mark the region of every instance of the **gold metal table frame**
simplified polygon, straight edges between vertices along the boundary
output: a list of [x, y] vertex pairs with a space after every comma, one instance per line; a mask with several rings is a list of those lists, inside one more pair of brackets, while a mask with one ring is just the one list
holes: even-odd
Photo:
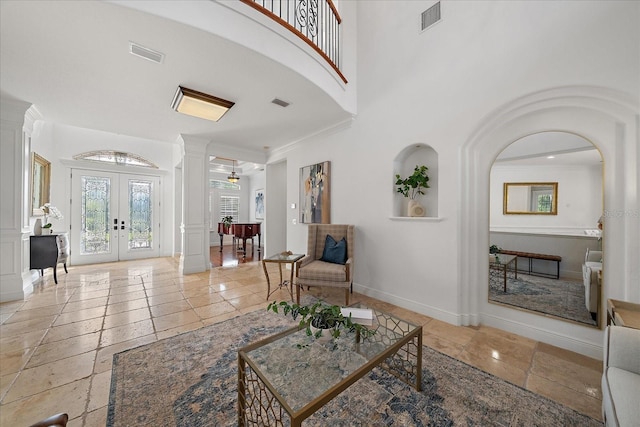
[[[517, 279], [517, 256], [513, 255], [508, 255], [498, 254], [498, 258], [490, 256], [489, 266], [490, 280], [491, 278], [492, 272], [497, 272], [500, 277], [503, 281], [503, 287], [505, 294], [507, 291], [507, 271], [513, 271], [515, 279]], [[508, 267], [513, 263], [513, 268]]]
[[[268, 288], [267, 291], [267, 301], [272, 293], [283, 287], [287, 288], [291, 296], [293, 302], [294, 273], [297, 261], [304, 257], [304, 254], [294, 254], [290, 252], [284, 252], [282, 253], [276, 254], [262, 260], [262, 264], [266, 279]], [[279, 270], [279, 282], [272, 292], [271, 290], [271, 283], [266, 263], [277, 263]], [[283, 280], [283, 273], [282, 268], [283, 264], [291, 264], [291, 271], [289, 280]], [[298, 293], [298, 302], [299, 300], [299, 291]]]
[[[294, 327], [238, 350], [238, 426], [282, 425], [288, 415], [292, 427], [301, 426], [302, 422], [375, 367], [380, 366], [417, 390], [421, 391], [422, 375], [422, 326], [415, 325], [373, 308], [375, 335], [363, 339], [354, 332], [344, 332], [336, 341], [307, 337], [303, 327]], [[307, 342], [298, 349], [295, 343]], [[344, 361], [348, 367], [336, 367]]]

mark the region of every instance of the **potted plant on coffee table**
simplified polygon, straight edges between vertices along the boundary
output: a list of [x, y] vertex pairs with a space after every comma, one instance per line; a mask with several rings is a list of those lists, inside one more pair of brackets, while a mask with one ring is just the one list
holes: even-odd
[[406, 178], [401, 178], [400, 174], [396, 174], [396, 180], [397, 192], [410, 199], [408, 205], [408, 215], [411, 217], [419, 217], [425, 215], [425, 208], [415, 199], [420, 195], [425, 195], [424, 189], [429, 188], [429, 178], [427, 173], [428, 169], [425, 165], [420, 166], [416, 165], [413, 174]]
[[347, 316], [343, 315], [340, 306], [326, 304], [321, 301], [308, 305], [291, 304], [285, 301], [279, 302], [274, 301], [268, 304], [267, 310], [276, 313], [281, 313], [286, 316], [289, 315], [296, 321], [300, 317], [299, 326], [305, 328], [307, 336], [312, 336], [317, 339], [322, 336], [323, 330], [327, 330], [332, 338], [339, 338], [343, 330], [358, 332], [361, 338], [366, 338], [375, 334], [375, 330], [367, 328], [363, 325], [353, 322], [351, 315]]

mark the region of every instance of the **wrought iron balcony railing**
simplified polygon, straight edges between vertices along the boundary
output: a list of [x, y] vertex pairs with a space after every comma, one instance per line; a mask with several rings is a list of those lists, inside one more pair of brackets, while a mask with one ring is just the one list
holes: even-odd
[[336, 8], [331, 0], [239, 0], [243, 3], [257, 10], [280, 24], [291, 31], [307, 43], [323, 57], [332, 67], [344, 82], [348, 82], [340, 70], [340, 29], [341, 19]]

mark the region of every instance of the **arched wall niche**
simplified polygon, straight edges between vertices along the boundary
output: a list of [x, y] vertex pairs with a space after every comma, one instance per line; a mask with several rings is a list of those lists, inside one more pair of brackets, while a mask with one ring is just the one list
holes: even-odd
[[[508, 309], [488, 303], [486, 281], [488, 270], [485, 253], [489, 243], [489, 201], [488, 195], [490, 170], [496, 156], [513, 141], [531, 134], [549, 131], [559, 131], [579, 134], [599, 148], [604, 162], [604, 214], [621, 209], [636, 212], [639, 206], [637, 183], [639, 172], [636, 160], [639, 154], [637, 140], [639, 133], [638, 100], [627, 94], [600, 87], [572, 86], [550, 89], [526, 95], [497, 109], [482, 119], [478, 128], [461, 148], [460, 191], [458, 283], [460, 324], [467, 325], [485, 324], [597, 358], [602, 357], [602, 331], [520, 311]], [[630, 215], [605, 219], [604, 251], [607, 257], [603, 280], [602, 310], [603, 314], [607, 298], [634, 300], [639, 297], [633, 284], [637, 279], [637, 269], [631, 261], [640, 256], [637, 239], [640, 235], [640, 224]], [[634, 193], [624, 190], [633, 187]]]
[[428, 167], [429, 188], [425, 190], [425, 194], [417, 198], [426, 210], [425, 218], [434, 218], [438, 217], [438, 153], [430, 146], [423, 143], [415, 143], [404, 148], [395, 158], [393, 164], [392, 188], [393, 192], [393, 208], [392, 217], [407, 217], [407, 205], [409, 200], [396, 191], [396, 174], [398, 174], [403, 178], [410, 176], [413, 172], [415, 167], [424, 165]]

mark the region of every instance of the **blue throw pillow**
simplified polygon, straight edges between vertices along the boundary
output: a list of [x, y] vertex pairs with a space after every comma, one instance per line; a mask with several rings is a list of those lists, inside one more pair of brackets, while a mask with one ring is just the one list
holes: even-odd
[[342, 264], [344, 265], [346, 261], [347, 249], [347, 243], [344, 237], [338, 242], [331, 236], [327, 234], [325, 241], [325, 245], [322, 256], [321, 261], [329, 262], [330, 263]]

